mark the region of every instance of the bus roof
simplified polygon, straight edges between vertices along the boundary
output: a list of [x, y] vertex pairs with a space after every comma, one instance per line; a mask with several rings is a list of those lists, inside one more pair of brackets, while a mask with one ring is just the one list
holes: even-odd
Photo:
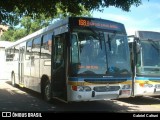
[[20, 39], [16, 41], [10, 46], [7, 46], [9, 47], [7, 48], [12, 47], [16, 45], [26, 41], [30, 39], [32, 39], [41, 34], [53, 30], [54, 35], [56, 35], [63, 32], [67, 31], [69, 26], [73, 26], [90, 27], [102, 29], [106, 29], [111, 30], [116, 32], [114, 33], [119, 32], [123, 34], [126, 34], [126, 31], [124, 25], [121, 23], [116, 22], [108, 20], [98, 18], [82, 17], [68, 17], [65, 19], [57, 20], [57, 21], [50, 25], [35, 32]]
[[160, 32], [150, 31], [136, 31], [135, 36], [142, 40], [146, 40], [150, 39], [155, 40], [160, 40]]

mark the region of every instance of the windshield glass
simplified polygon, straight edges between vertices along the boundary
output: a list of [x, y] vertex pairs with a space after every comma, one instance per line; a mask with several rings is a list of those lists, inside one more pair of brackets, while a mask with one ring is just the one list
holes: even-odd
[[159, 41], [147, 40], [145, 41], [141, 41], [141, 51], [138, 55], [137, 70], [138, 74], [154, 75], [159, 75], [160, 73], [160, 43]]
[[83, 29], [77, 28], [76, 30], [75, 28], [71, 36], [71, 41], [72, 45], [71, 50], [71, 58], [72, 70], [72, 74], [76, 75], [79, 74], [95, 74], [114, 75], [125, 75], [130, 73], [130, 68], [129, 51], [128, 44], [126, 36], [118, 34], [112, 33], [91, 29], [86, 29], [88, 28]]

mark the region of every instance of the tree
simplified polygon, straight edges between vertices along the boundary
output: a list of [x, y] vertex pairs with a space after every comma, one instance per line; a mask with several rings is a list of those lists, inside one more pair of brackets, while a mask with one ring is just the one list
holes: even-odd
[[114, 6], [120, 8], [125, 11], [129, 11], [132, 4], [133, 5], [138, 6], [141, 4], [141, 0], [15, 0], [1, 0], [0, 3], [0, 23], [2, 22], [7, 23], [11, 23], [14, 21], [15, 17], [15, 12], [19, 11], [18, 12], [20, 17], [24, 15], [31, 16], [32, 18], [39, 17], [40, 14], [44, 14], [46, 17], [50, 17], [54, 18], [57, 15], [58, 11], [57, 7], [61, 10], [66, 17], [68, 15], [68, 13], [73, 16], [78, 15], [80, 15], [83, 10], [82, 5], [88, 11], [97, 10], [101, 10], [101, 8], [112, 6]]
[[[4, 32], [2, 36], [1, 35], [1, 40], [10, 41], [15, 41], [21, 38], [38, 30], [42, 28], [48, 26], [46, 25], [52, 24], [53, 18], [49, 16], [45, 16], [44, 14], [39, 14], [39, 17], [33, 18], [31, 16], [23, 15], [24, 16], [20, 19], [17, 18], [19, 17], [15, 17], [20, 13], [16, 12], [15, 11], [15, 15], [14, 17], [16, 18], [15, 22], [12, 22], [12, 24], [8, 31]], [[54, 19], [59, 18], [64, 18], [66, 14], [68, 14], [68, 16], [74, 16], [70, 13], [64, 13], [63, 12], [59, 7], [58, 5], [57, 8], [57, 14], [54, 18]], [[79, 16], [91, 16], [90, 12], [85, 10], [86, 9], [82, 6], [81, 6], [83, 10], [80, 15], [76, 15]], [[17, 26], [18, 24], [18, 28]]]

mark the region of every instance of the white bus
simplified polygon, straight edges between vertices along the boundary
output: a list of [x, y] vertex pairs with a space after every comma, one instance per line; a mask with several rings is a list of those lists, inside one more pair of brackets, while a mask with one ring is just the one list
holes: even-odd
[[5, 64], [6, 64], [5, 60], [6, 62], [5, 58], [6, 60], [5, 51], [5, 47], [6, 47], [12, 44], [12, 42], [6, 41], [0, 41], [0, 65], [1, 63], [0, 68], [1, 66], [0, 73], [0, 80], [6, 80], [10, 79], [7, 73], [7, 70]]
[[130, 46], [131, 56], [133, 76], [133, 96], [143, 96], [160, 95], [160, 34], [159, 32], [149, 31], [136, 31], [135, 35], [131, 36], [128, 37]]
[[14, 85], [18, 84], [20, 86], [28, 88], [41, 93], [45, 100], [50, 101], [52, 97], [67, 102], [76, 101], [89, 101], [109, 99], [115, 99], [121, 97], [130, 97], [131, 93], [131, 83], [132, 85], [129, 51], [129, 49], [126, 32], [125, 28], [123, 24], [107, 20], [95, 18], [79, 17], [69, 17], [63, 20], [60, 20], [52, 25], [49, 26], [31, 34], [17, 41], [12, 45], [6, 48], [6, 61], [9, 67], [12, 83]]

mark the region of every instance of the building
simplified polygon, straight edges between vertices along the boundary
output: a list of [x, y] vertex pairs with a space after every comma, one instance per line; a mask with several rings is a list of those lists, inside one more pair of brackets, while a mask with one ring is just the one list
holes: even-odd
[[0, 36], [6, 31], [7, 31], [9, 27], [5, 25], [0, 25]]
[[6, 71], [5, 67], [6, 69], [5, 64], [6, 64], [5, 59], [5, 47], [6, 47], [11, 44], [12, 44], [12, 42], [6, 41], [0, 41], [0, 69], [1, 67], [0, 72], [0, 80], [4, 80], [9, 78], [10, 76], [7, 75]]

